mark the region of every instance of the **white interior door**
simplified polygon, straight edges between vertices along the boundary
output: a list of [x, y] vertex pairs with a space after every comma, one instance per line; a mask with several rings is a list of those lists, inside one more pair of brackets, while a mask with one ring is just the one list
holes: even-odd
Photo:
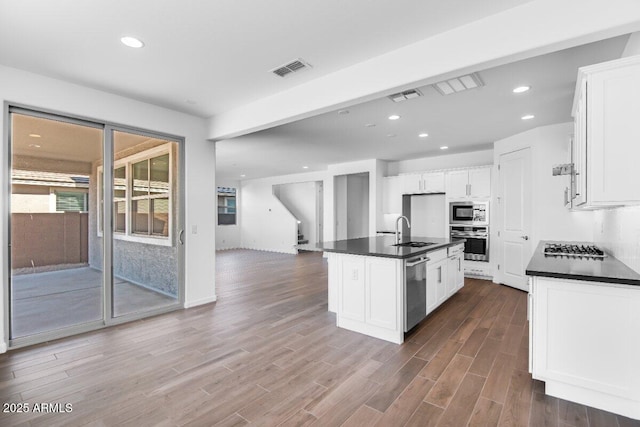
[[509, 286], [528, 291], [527, 277], [525, 273], [525, 269], [532, 252], [530, 235], [531, 229], [532, 191], [531, 162], [531, 151], [529, 147], [509, 153], [501, 154], [499, 158], [499, 170], [498, 207], [502, 225], [498, 241], [501, 246], [498, 264], [498, 281]]

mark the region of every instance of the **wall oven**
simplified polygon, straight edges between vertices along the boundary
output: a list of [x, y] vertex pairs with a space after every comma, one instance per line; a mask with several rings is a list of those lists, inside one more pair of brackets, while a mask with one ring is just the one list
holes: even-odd
[[451, 239], [462, 238], [466, 239], [464, 251], [464, 259], [467, 260], [489, 262], [489, 231], [488, 226], [479, 226], [451, 225], [450, 230], [450, 235]]
[[489, 225], [489, 202], [467, 201], [462, 202], [451, 202], [450, 205], [449, 212], [450, 216], [449, 221], [451, 225], [457, 224], [472, 225]]

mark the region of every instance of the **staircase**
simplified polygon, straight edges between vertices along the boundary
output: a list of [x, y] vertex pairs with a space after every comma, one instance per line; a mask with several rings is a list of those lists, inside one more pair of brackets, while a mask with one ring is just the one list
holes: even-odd
[[301, 232], [301, 221], [298, 221], [298, 231], [297, 235], [298, 245], [304, 244], [308, 244], [309, 242], [309, 240], [308, 239], [304, 239], [304, 235]]

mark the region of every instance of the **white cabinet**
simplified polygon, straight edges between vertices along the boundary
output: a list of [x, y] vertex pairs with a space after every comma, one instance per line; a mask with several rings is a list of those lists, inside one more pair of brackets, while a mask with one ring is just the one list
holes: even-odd
[[448, 298], [447, 289], [447, 270], [448, 262], [446, 249], [440, 250], [428, 253], [427, 271], [426, 314], [430, 313]]
[[573, 207], [584, 208], [594, 208], [636, 204], [640, 204], [640, 186], [634, 184], [637, 180], [637, 160], [640, 156], [640, 127], [637, 122], [640, 115], [640, 55], [580, 68], [579, 72], [573, 108], [574, 124], [574, 146], [572, 150], [576, 185], [574, 192]]
[[403, 180], [401, 176], [391, 176], [383, 178], [383, 213], [388, 214], [402, 214], [402, 208]]
[[401, 175], [403, 182], [402, 186], [403, 194], [439, 193], [445, 192], [445, 176], [444, 172], [428, 172], [426, 173], [422, 173]]
[[[375, 257], [332, 253], [329, 260], [329, 291], [335, 290], [337, 294], [337, 309], [336, 314], [337, 326], [396, 343], [402, 343], [404, 338], [403, 260], [391, 258]], [[338, 282], [331, 284], [331, 279]]]
[[457, 245], [449, 248], [448, 254], [447, 277], [447, 290], [446, 288], [447, 297], [451, 296], [464, 286], [464, 274], [463, 255], [464, 245]]
[[545, 391], [549, 395], [609, 411], [640, 420], [640, 370], [637, 365], [640, 358], [640, 297], [640, 291], [637, 287], [603, 283], [533, 277], [531, 281], [529, 306], [531, 342], [530, 349], [530, 368], [534, 379], [545, 381]]
[[487, 167], [473, 169], [448, 171], [446, 174], [446, 193], [448, 198], [489, 198], [491, 194], [491, 168]]

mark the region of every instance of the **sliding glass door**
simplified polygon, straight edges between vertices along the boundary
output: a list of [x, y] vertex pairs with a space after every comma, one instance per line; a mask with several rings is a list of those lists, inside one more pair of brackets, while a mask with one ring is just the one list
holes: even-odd
[[179, 297], [179, 251], [180, 247], [179, 204], [179, 147], [177, 142], [147, 134], [139, 134], [118, 130], [112, 130], [113, 148], [113, 249], [113, 273], [112, 306], [115, 317], [159, 309], [176, 304]]
[[178, 308], [182, 297], [182, 214], [183, 208], [181, 179], [182, 141], [162, 135], [16, 108], [10, 110], [10, 212], [9, 219], [10, 273], [7, 285], [9, 300], [9, 335], [12, 346], [29, 344], [89, 330]]
[[102, 161], [104, 133], [102, 125], [13, 110], [10, 116], [11, 179], [10, 210], [10, 338], [16, 339], [40, 335], [67, 328], [94, 323], [103, 323], [103, 274], [93, 261], [91, 247], [95, 240], [91, 230], [96, 221], [95, 212], [90, 212], [91, 192], [95, 185], [91, 178], [92, 165]]

